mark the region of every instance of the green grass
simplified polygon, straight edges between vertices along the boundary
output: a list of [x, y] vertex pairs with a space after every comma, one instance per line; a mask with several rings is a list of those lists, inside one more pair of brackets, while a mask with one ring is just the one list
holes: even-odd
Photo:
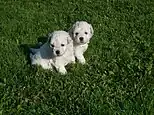
[[[154, 113], [154, 41], [154, 0], [74, 0], [67, 2], [64, 0], [47, 0], [43, 1], [39, 0], [35, 0], [35, 2], [28, 0], [27, 2], [23, 0], [18, 1], [6, 0], [1, 0], [0, 3], [0, 80], [0, 115], [16, 115], [20, 114], [31, 115], [83, 115], [153, 115]], [[39, 37], [44, 36], [49, 32], [55, 30], [68, 30], [76, 20], [85, 20], [92, 24], [94, 28], [94, 36], [85, 55], [88, 65], [84, 65], [76, 64], [68, 67], [68, 74], [63, 76], [54, 71], [52, 72], [44, 70], [39, 67], [33, 69], [30, 65], [28, 57], [28, 51], [26, 47], [20, 47], [24, 46], [30, 47], [31, 44], [36, 44]]]

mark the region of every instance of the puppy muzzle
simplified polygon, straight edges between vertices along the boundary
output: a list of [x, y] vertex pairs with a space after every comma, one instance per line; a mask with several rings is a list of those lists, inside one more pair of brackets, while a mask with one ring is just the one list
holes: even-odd
[[80, 45], [85, 44], [89, 42], [85, 39], [87, 38], [82, 37], [78, 37], [75, 41], [76, 43], [74, 44], [80, 44], [78, 45], [82, 44]]

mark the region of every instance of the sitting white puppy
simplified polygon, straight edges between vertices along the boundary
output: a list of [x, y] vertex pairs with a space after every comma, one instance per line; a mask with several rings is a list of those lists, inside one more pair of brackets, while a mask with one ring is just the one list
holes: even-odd
[[54, 32], [49, 34], [48, 37], [48, 41], [44, 44], [38, 49], [30, 48], [32, 49], [30, 49], [32, 53], [30, 53], [31, 64], [34, 65], [39, 65], [43, 67], [41, 68], [53, 70], [53, 66], [55, 67], [57, 71], [63, 74], [67, 73], [65, 66], [69, 63], [75, 63], [75, 59], [73, 49], [73, 41], [67, 32], [63, 31], [54, 31]]
[[80, 62], [78, 63], [84, 64], [86, 63], [85, 59], [83, 55], [86, 50], [87, 50], [88, 46], [88, 44], [93, 35], [93, 27], [91, 25], [84, 21], [77, 21], [69, 31], [69, 33], [71, 37], [73, 40], [74, 50], [74, 54], [77, 59]]

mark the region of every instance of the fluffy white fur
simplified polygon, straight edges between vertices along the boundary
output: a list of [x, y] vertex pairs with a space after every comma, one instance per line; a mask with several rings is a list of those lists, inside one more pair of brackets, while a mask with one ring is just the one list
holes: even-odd
[[48, 41], [44, 44], [38, 49], [31, 48], [30, 51], [31, 49], [30, 57], [32, 66], [33, 65], [38, 65], [43, 66], [41, 67], [45, 69], [49, 69], [52, 70], [54, 66], [55, 67], [57, 71], [63, 74], [66, 74], [67, 72], [65, 68], [65, 66], [69, 63], [75, 63], [75, 59], [73, 51], [73, 41], [70, 37], [70, 36], [67, 32], [63, 31], [54, 31], [54, 32], [49, 34], [48, 37]]
[[88, 47], [88, 42], [89, 44], [91, 37], [92, 39], [93, 33], [93, 27], [91, 26], [92, 25], [84, 21], [77, 21], [72, 27], [69, 31], [69, 33], [73, 41], [74, 47], [74, 54], [77, 59], [81, 64], [85, 64], [86, 62], [86, 61], [83, 55], [85, 51], [86, 51]]

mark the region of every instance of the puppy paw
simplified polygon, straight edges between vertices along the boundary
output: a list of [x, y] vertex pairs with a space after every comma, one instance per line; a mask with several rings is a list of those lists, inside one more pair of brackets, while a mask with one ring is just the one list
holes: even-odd
[[73, 64], [75, 64], [75, 57], [73, 55], [71, 62]]
[[80, 59], [79, 62], [80, 63], [84, 65], [85, 63], [86, 65], [86, 61], [83, 57], [83, 59]]
[[77, 59], [79, 63], [84, 64], [86, 63], [86, 61], [83, 55], [84, 54], [81, 54], [77, 53], [79, 54], [75, 53], [78, 54], [74, 56], [77, 58]]
[[75, 61], [70, 62], [73, 64], [75, 64]]
[[67, 72], [68, 71], [62, 70], [60, 71], [59, 72], [63, 75], [65, 75]]
[[65, 68], [66, 67], [61, 67], [61, 69], [60, 67], [58, 71], [63, 75], [65, 75], [67, 72]]

